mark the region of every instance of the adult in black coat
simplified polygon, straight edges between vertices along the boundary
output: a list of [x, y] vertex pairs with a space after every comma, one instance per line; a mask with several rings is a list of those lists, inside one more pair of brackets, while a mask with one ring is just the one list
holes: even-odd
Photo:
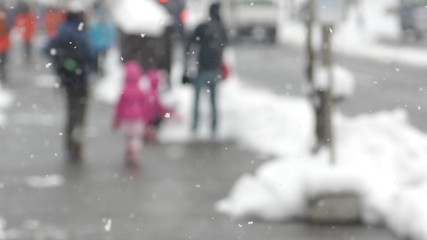
[[197, 27], [192, 35], [186, 48], [186, 57], [190, 56], [190, 50], [192, 46], [196, 45], [199, 47], [197, 59], [198, 72], [196, 77], [191, 81], [195, 90], [192, 131], [197, 132], [199, 117], [199, 107], [200, 92], [203, 87], [207, 87], [210, 96], [211, 110], [211, 118], [212, 116], [211, 126], [212, 134], [216, 134], [217, 123], [216, 85], [219, 80], [223, 54], [224, 49], [227, 44], [227, 34], [220, 17], [220, 3], [213, 3], [209, 10], [210, 16], [208, 20]]
[[88, 79], [90, 71], [94, 68], [95, 58], [93, 52], [90, 48], [87, 34], [84, 28], [85, 24], [84, 19], [84, 13], [80, 11], [71, 11], [67, 13], [66, 21], [60, 26], [58, 34], [54, 39], [50, 40], [45, 48], [45, 54], [49, 55], [52, 59], [56, 72], [60, 79], [61, 85], [64, 89], [66, 94], [67, 108], [67, 121], [65, 129], [65, 148], [68, 160], [79, 162], [82, 158], [82, 152], [84, 129], [84, 122], [88, 99]]

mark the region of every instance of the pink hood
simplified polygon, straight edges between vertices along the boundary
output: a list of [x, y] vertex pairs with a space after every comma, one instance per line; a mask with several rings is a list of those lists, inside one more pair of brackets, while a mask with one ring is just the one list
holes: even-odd
[[143, 72], [142, 68], [138, 62], [134, 61], [128, 61], [125, 65], [125, 74], [126, 72], [125, 81], [125, 89], [130, 88], [135, 88], [135, 86], [138, 86], [138, 81], [143, 74]]

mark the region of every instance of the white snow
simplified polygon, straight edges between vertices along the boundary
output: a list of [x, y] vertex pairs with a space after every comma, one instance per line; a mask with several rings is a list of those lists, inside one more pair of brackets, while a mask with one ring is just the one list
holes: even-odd
[[336, 65], [331, 68], [331, 73], [329, 73], [328, 69], [324, 67], [320, 67], [315, 70], [314, 88], [326, 90], [329, 86], [329, 74], [331, 74], [333, 82], [332, 87], [332, 95], [338, 98], [346, 98], [351, 97], [354, 93], [355, 84], [355, 80], [353, 74], [347, 69], [341, 66]]
[[[237, 180], [228, 197], [217, 204], [216, 209], [235, 218], [256, 217], [268, 220], [287, 220], [307, 216], [307, 200], [312, 196], [328, 192], [352, 192], [361, 196], [364, 221], [372, 224], [384, 222], [398, 234], [403, 237], [409, 236], [418, 239], [426, 239], [427, 209], [423, 203], [427, 200], [427, 135], [411, 127], [404, 110], [397, 110], [390, 112], [362, 115], [355, 118], [347, 118], [338, 114], [335, 118], [338, 166], [331, 167], [328, 162], [328, 155], [326, 151], [312, 157], [307, 149], [311, 131], [303, 132], [280, 131], [281, 137], [272, 132], [279, 127], [275, 124], [253, 125], [251, 129], [263, 128], [265, 132], [273, 133], [262, 138], [243, 133], [238, 139], [244, 139], [250, 148], [265, 151], [264, 144], [281, 145], [283, 149], [271, 149], [270, 153], [278, 156], [276, 160], [265, 163], [258, 168], [254, 174], [245, 174]], [[307, 111], [294, 112], [295, 108], [283, 107], [283, 111], [272, 106], [283, 106], [280, 102], [269, 101], [270, 109], [275, 109], [275, 118], [284, 119], [311, 119], [305, 123], [295, 122], [302, 125], [300, 129], [312, 129], [313, 120]], [[300, 141], [302, 135], [306, 134], [306, 140]], [[284, 149], [300, 149], [293, 152]], [[265, 111], [256, 115], [262, 115]]]
[[120, 96], [122, 89], [122, 85], [124, 77], [124, 73], [122, 63], [121, 64], [120, 52], [118, 48], [115, 47], [109, 50], [105, 60], [104, 67], [105, 75], [96, 83], [96, 87], [94, 89], [94, 96], [99, 100], [112, 104], [117, 102]]
[[51, 175], [37, 176], [31, 176], [27, 177], [25, 181], [26, 181], [27, 185], [33, 188], [38, 188], [42, 189], [49, 188], [53, 188], [61, 186], [65, 181], [65, 180], [61, 175], [55, 174], [49, 174]]
[[114, 20], [120, 29], [126, 33], [139, 35], [143, 34], [149, 36], [160, 36], [163, 34], [165, 27], [169, 26], [174, 22], [165, 8], [155, 1], [147, 0], [123, 0], [121, 1], [112, 1], [110, 7]]

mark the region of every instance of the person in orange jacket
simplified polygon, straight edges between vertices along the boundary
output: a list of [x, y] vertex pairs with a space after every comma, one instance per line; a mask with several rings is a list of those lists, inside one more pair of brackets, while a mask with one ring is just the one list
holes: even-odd
[[17, 15], [15, 19], [14, 24], [17, 28], [24, 42], [24, 47], [25, 55], [27, 62], [31, 61], [32, 44], [32, 40], [34, 36], [36, 29], [37, 20], [35, 14], [33, 14], [30, 10], [29, 6], [27, 4], [23, 4], [21, 10], [21, 12]]
[[66, 16], [65, 12], [56, 7], [50, 7], [46, 12], [44, 16], [44, 20], [45, 28], [46, 33], [49, 38], [49, 39], [53, 39], [58, 33], [59, 26], [65, 21], [66, 17]]
[[8, 20], [9, 18], [7, 9], [2, 5], [0, 5], [0, 75], [1, 81], [4, 85], [7, 81], [6, 70], [5, 66], [7, 59], [7, 54], [10, 48], [10, 41], [9, 37], [10, 33], [10, 28]]

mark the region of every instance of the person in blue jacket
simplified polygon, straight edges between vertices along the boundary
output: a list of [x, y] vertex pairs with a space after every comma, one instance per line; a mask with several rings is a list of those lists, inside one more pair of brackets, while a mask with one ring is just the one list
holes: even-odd
[[85, 115], [88, 99], [88, 79], [90, 72], [93, 68], [95, 62], [89, 42], [87, 33], [84, 28], [85, 24], [83, 11], [79, 10], [67, 11], [65, 22], [61, 25], [57, 36], [48, 42], [44, 50], [47, 55], [51, 57], [57, 75], [59, 76], [61, 85], [65, 91], [66, 95], [67, 111], [67, 121], [65, 129], [65, 149], [68, 160], [75, 162], [79, 162], [82, 158], [82, 151], [84, 130], [84, 123]]
[[96, 63], [95, 67], [98, 72], [102, 74], [102, 69], [100, 66], [105, 58], [107, 52], [117, 41], [117, 31], [115, 26], [111, 20], [108, 16], [107, 11], [104, 6], [100, 5], [95, 7], [93, 22], [90, 24], [89, 31], [89, 39], [91, 47], [94, 52]]

